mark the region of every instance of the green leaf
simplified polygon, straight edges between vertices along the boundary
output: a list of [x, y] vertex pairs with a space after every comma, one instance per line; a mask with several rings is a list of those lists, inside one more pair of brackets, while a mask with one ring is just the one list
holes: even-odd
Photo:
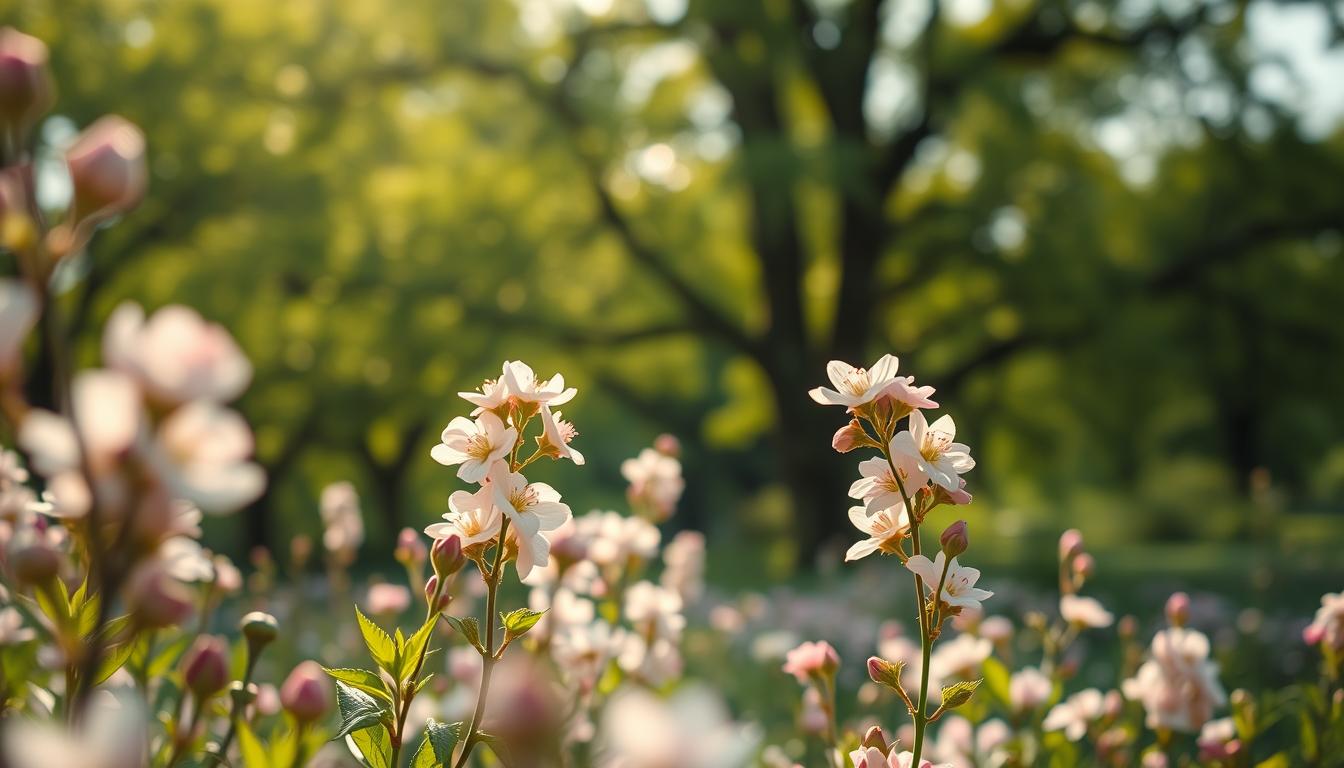
[[367, 670], [351, 668], [330, 668], [323, 667], [324, 672], [336, 680], [346, 683], [359, 690], [384, 700], [391, 704], [393, 700], [382, 677], [375, 673]]
[[431, 638], [433, 630], [437, 623], [440, 614], [435, 612], [404, 644], [403, 657], [406, 661], [405, 667], [402, 671], [401, 682], [406, 683], [415, 672], [416, 663], [420, 658]]
[[377, 724], [381, 729], [383, 720], [391, 718], [390, 707], [357, 688], [338, 680], [337, 684], [337, 700], [342, 722], [334, 738], [341, 738], [350, 733]]
[[355, 610], [362, 634], [372, 658], [379, 667], [385, 670], [392, 671], [397, 661], [397, 647], [392, 638], [376, 624], [366, 616], [356, 606]]
[[1278, 753], [1268, 759], [1256, 764], [1256, 768], [1289, 768], [1292, 764], [1285, 753]]
[[522, 636], [535, 626], [545, 613], [544, 611], [535, 611], [525, 608], [519, 608], [507, 614], [500, 613], [507, 638], [512, 639]]
[[446, 765], [452, 759], [453, 753], [465, 727], [462, 722], [444, 723], [431, 719], [426, 724], [426, 734], [432, 746], [434, 754], [437, 760]]
[[175, 665], [193, 640], [193, 635], [187, 634], [174, 639], [163, 647], [155, 652], [147, 667], [147, 677], [151, 679], [160, 677]]
[[351, 739], [370, 768], [392, 768], [391, 741], [386, 729], [381, 724], [359, 730], [349, 734]]
[[438, 760], [430, 744], [428, 732], [423, 737], [411, 761], [411, 768], [439, 768], [443, 763]]
[[888, 661], [879, 657], [871, 657], [868, 663], [868, 669], [871, 679], [875, 682], [899, 693], [904, 691], [901, 684], [901, 678], [905, 664], [905, 661]]
[[942, 688], [942, 708], [949, 710], [957, 708], [969, 702], [977, 688], [982, 684], [982, 679], [968, 682], [959, 682]]
[[244, 768], [270, 768], [270, 763], [267, 751], [245, 720], [239, 719], [237, 723], [237, 735]]
[[[105, 681], [126, 663], [129, 658], [138, 650], [143, 651], [148, 642], [147, 635], [132, 635], [121, 642], [108, 647], [102, 659], [98, 670], [94, 677], [93, 685], [98, 685]], [[129, 624], [129, 615], [111, 620], [105, 627], [101, 635], [110, 640], [120, 637], [125, 633]]]
[[1010, 674], [1006, 667], [997, 658], [989, 657], [983, 662], [981, 670], [983, 675], [983, 679], [989, 693], [1002, 705], [1006, 707], [1011, 707], [1011, 699], [1009, 690]]
[[459, 633], [481, 653], [486, 653], [480, 641], [478, 623], [474, 617], [468, 617], [464, 619], [450, 616], [443, 617], [452, 625], [455, 630]]

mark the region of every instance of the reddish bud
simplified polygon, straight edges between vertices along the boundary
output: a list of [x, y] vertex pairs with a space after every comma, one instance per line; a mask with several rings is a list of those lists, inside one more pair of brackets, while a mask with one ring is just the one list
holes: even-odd
[[679, 439], [674, 435], [667, 433], [663, 433], [656, 438], [653, 446], [655, 450], [667, 456], [675, 458], [680, 457], [681, 453], [681, 445]]
[[1089, 554], [1084, 552], [1073, 559], [1072, 566], [1073, 571], [1076, 576], [1083, 579], [1091, 578], [1095, 570], [1095, 559]]
[[1165, 610], [1168, 621], [1173, 627], [1182, 627], [1189, 621], [1190, 597], [1185, 592], [1176, 592], [1171, 595], [1166, 604]]
[[0, 118], [11, 137], [21, 142], [28, 129], [54, 104], [54, 91], [48, 68], [48, 49], [42, 41], [9, 27], [0, 29]]
[[228, 646], [222, 637], [201, 635], [195, 641], [184, 657], [183, 673], [187, 688], [199, 699], [206, 699], [224, 689], [229, 682]]
[[468, 561], [463, 553], [460, 538], [455, 534], [443, 539], [436, 539], [431, 550], [431, 561], [435, 574], [445, 577], [459, 571]]
[[968, 529], [966, 521], [958, 520], [946, 528], [940, 538], [942, 550], [949, 558], [957, 557], [968, 549]]
[[849, 423], [842, 427], [834, 433], [832, 440], [832, 448], [840, 453], [847, 453], [861, 447], [874, 445], [869, 437], [857, 419], [852, 419]]
[[1122, 640], [1130, 640], [1136, 637], [1138, 629], [1138, 620], [1132, 615], [1125, 615], [1119, 621], [1117, 625], [1117, 631]]
[[74, 191], [72, 219], [84, 223], [92, 223], [133, 209], [144, 196], [147, 184], [145, 157], [145, 139], [139, 128], [119, 116], [111, 115], [101, 118], [80, 134], [66, 154]]
[[1059, 554], [1061, 560], [1069, 560], [1078, 555], [1083, 553], [1083, 537], [1080, 531], [1076, 529], [1067, 529], [1061, 536], [1059, 540]]
[[417, 565], [424, 562], [427, 556], [427, 550], [417, 531], [408, 527], [400, 531], [394, 554], [395, 559], [404, 565]]
[[280, 698], [282, 706], [300, 723], [310, 723], [323, 717], [330, 709], [334, 693], [332, 685], [326, 674], [316, 662], [309, 660], [301, 663], [292, 671], [281, 687]]
[[425, 595], [427, 603], [431, 608], [441, 612], [447, 608], [451, 602], [452, 598], [450, 594], [439, 592], [439, 579], [438, 575], [432, 575], [425, 584]]
[[9, 564], [18, 583], [24, 585], [41, 586], [49, 583], [59, 574], [60, 564], [60, 554], [40, 539], [34, 539], [16, 548], [10, 555]]
[[874, 725], [868, 729], [861, 744], [863, 748], [874, 748], [885, 753], [888, 751], [888, 746], [882, 729], [878, 726]]
[[186, 620], [194, 610], [194, 597], [190, 589], [167, 574], [161, 565], [153, 561], [136, 570], [128, 580], [125, 590], [125, 600], [130, 613], [141, 626], [153, 628], [162, 628], [179, 624]]

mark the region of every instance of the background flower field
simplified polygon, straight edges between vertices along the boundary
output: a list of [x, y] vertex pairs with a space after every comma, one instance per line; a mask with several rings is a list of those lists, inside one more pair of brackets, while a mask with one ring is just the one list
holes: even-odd
[[1331, 2], [1068, 3], [877, 0], [717, 3], [677, 0], [524, 0], [486, 3], [24, 1], [0, 5], [0, 538], [0, 765], [402, 765], [807, 766], [1344, 766], [1344, 435], [1340, 176], [1344, 17]]

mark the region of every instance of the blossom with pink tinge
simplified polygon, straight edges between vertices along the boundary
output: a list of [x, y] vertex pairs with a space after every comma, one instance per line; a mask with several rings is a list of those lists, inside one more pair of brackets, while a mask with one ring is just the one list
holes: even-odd
[[925, 477], [951, 493], [961, 489], [960, 475], [974, 468], [976, 462], [970, 455], [970, 446], [955, 441], [956, 427], [951, 415], [944, 415], [929, 425], [922, 411], [914, 411], [909, 417], [909, 429], [899, 433], [892, 438], [889, 448], [893, 456], [900, 455], [912, 460], [920, 476]]
[[727, 708], [718, 694], [702, 685], [686, 685], [665, 698], [643, 689], [628, 687], [618, 689], [603, 712], [599, 748], [617, 765], [641, 768], [738, 768], [751, 763], [758, 750], [761, 735], [756, 727], [731, 721]]
[[402, 585], [386, 583], [379, 583], [369, 587], [366, 603], [368, 613], [381, 616], [398, 616], [409, 608], [411, 600], [410, 590]]
[[621, 468], [622, 476], [630, 483], [626, 494], [632, 504], [640, 510], [647, 511], [656, 521], [664, 520], [672, 514], [684, 490], [685, 485], [682, 473], [682, 466], [679, 460], [651, 448], [645, 448], [634, 458], [623, 461]]
[[1037, 709], [1049, 699], [1053, 686], [1049, 678], [1038, 669], [1031, 667], [1027, 667], [1012, 674], [1009, 683], [1009, 699], [1012, 709], [1016, 712], [1024, 712]]
[[[893, 460], [896, 466], [896, 474], [892, 470], [892, 466], [885, 457], [874, 457], [860, 462], [858, 466], [861, 477], [852, 483], [849, 490], [849, 497], [862, 500], [867, 511], [871, 513], [894, 507], [904, 508], [905, 494], [913, 495], [917, 488], [925, 485], [926, 477], [915, 459], [905, 454], [893, 454]], [[901, 492], [904, 484], [905, 493]]]
[[1239, 739], [1235, 722], [1232, 718], [1222, 718], [1211, 720], [1202, 727], [1196, 741], [1199, 748], [1200, 760], [1211, 761], [1222, 761], [1235, 757], [1241, 750], [1241, 743]]
[[545, 534], [556, 529], [572, 516], [569, 507], [561, 501], [561, 494], [546, 483], [531, 483], [521, 473], [511, 472], [503, 461], [495, 463], [488, 476], [486, 488], [493, 494], [494, 505], [511, 521], [510, 535], [517, 546], [516, 568], [520, 579], [526, 578], [535, 566], [546, 566], [549, 562], [550, 543]]
[[1151, 728], [1161, 728], [1190, 733], [1196, 732], [1212, 718], [1213, 712], [1227, 702], [1226, 694], [1218, 678], [1218, 665], [1209, 658], [1209, 641], [1201, 632], [1173, 626], [1156, 634], [1152, 641], [1149, 658], [1142, 664], [1133, 677], [1122, 682], [1122, 691], [1127, 699], [1140, 702], [1145, 708], [1147, 725]]
[[458, 538], [460, 550], [464, 552], [474, 547], [482, 547], [497, 536], [501, 527], [503, 515], [495, 504], [493, 489], [483, 488], [473, 493], [461, 490], [455, 491], [449, 497], [449, 512], [443, 515], [444, 522], [435, 523], [426, 527], [424, 533], [437, 541]]
[[306, 660], [297, 665], [283, 683], [280, 690], [281, 705], [300, 723], [308, 723], [321, 718], [330, 710], [334, 699], [334, 690], [331, 681], [318, 663], [310, 660]]
[[891, 355], [884, 355], [870, 369], [858, 368], [839, 360], [831, 360], [827, 366], [828, 377], [835, 388], [818, 387], [809, 391], [809, 395], [815, 402], [825, 405], [842, 405], [851, 409], [867, 405], [882, 396], [895, 377], [899, 364], [899, 359]]
[[1084, 737], [1091, 725], [1100, 719], [1106, 712], [1105, 696], [1099, 689], [1089, 688], [1074, 694], [1052, 708], [1044, 719], [1042, 726], [1045, 731], [1062, 731], [1070, 741], [1078, 741]]
[[1311, 624], [1304, 630], [1303, 639], [1310, 645], [1322, 645], [1337, 651], [1344, 650], [1344, 592], [1325, 594]]
[[253, 372], [251, 364], [230, 333], [221, 325], [208, 322], [193, 309], [179, 305], [165, 306], [147, 317], [139, 305], [129, 302], [119, 305], [108, 319], [102, 341], [103, 358], [107, 366], [132, 376], [152, 401], [173, 405], [201, 399], [224, 403], [238, 398], [250, 383]]
[[576, 465], [582, 465], [586, 462], [584, 456], [569, 444], [579, 434], [572, 423], [563, 419], [560, 411], [553, 412], [548, 405], [542, 404], [539, 415], [542, 426], [542, 434], [537, 437], [539, 449], [545, 455], [558, 459], [568, 459]]
[[863, 507], [856, 506], [849, 509], [849, 519], [862, 533], [867, 534], [868, 538], [855, 543], [846, 552], [845, 562], [861, 559], [875, 552], [893, 554], [899, 551], [902, 543], [910, 534], [910, 521], [902, 505], [870, 512]]
[[1114, 621], [1114, 615], [1110, 612], [1098, 601], [1092, 598], [1069, 594], [1061, 595], [1060, 606], [1060, 614], [1065, 621], [1077, 627], [1084, 628], [1102, 628], [1109, 627]]
[[813, 642], [808, 641], [787, 652], [785, 663], [782, 668], [784, 672], [794, 675], [800, 683], [805, 684], [817, 677], [833, 674], [839, 667], [840, 661], [837, 651], [826, 641]]
[[138, 127], [118, 116], [109, 115], [99, 119], [83, 131], [66, 151], [66, 159], [74, 192], [71, 219], [85, 223], [92, 223], [130, 210], [139, 204], [145, 193], [148, 177], [145, 159], [145, 137]]
[[3, 123], [8, 141], [22, 146], [27, 130], [55, 103], [54, 91], [48, 66], [49, 56], [47, 46], [40, 40], [10, 27], [0, 28], [0, 123]]
[[[922, 578], [930, 592], [936, 590], [941, 577], [943, 586], [941, 592], [938, 596], [941, 601], [954, 608], [979, 608], [981, 602], [992, 596], [993, 592], [975, 587], [981, 572], [974, 568], [961, 566], [955, 556], [948, 564], [946, 555], [940, 550], [933, 561], [922, 555], [914, 555], [906, 562], [906, 568]], [[942, 576], [946, 562], [946, 577]]]
[[319, 508], [324, 527], [323, 543], [328, 552], [347, 561], [352, 561], [364, 538], [364, 529], [358, 493], [350, 482], [342, 481], [325, 486], [321, 493]]

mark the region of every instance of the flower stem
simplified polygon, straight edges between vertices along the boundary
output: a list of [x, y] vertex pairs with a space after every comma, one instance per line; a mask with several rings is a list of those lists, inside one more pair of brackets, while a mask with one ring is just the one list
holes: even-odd
[[[924, 609], [924, 585], [922, 577], [915, 573], [916, 604], [921, 636], [921, 683], [916, 710], [913, 714], [915, 732], [911, 765], [919, 766], [927, 723], [928, 676], [933, 640], [929, 618]], [[909, 521], [911, 536], [912, 556], [922, 554], [919, 527], [919, 517], [912, 505], [901, 476], [892, 456], [889, 442], [883, 442], [882, 452], [887, 461], [902, 497]]]
[[[391, 765], [395, 768], [398, 763], [405, 733], [405, 725], [418, 681], [429, 646], [427, 641], [421, 648], [406, 690], [400, 692], [399, 710], [397, 714], [396, 727], [392, 741], [392, 756]], [[432, 598], [428, 602], [425, 623], [433, 619], [437, 620], [439, 601], [444, 590], [447, 578], [438, 582]]]
[[454, 765], [458, 768], [465, 766], [475, 745], [479, 741], [478, 732], [484, 713], [493, 668], [497, 660], [494, 648], [496, 599], [499, 585], [502, 576], [509, 523], [509, 518], [505, 517], [502, 522], [494, 560], [494, 565], [486, 579], [487, 592], [485, 645], [481, 652], [482, 658], [481, 682], [473, 715], [463, 747], [462, 753]]

